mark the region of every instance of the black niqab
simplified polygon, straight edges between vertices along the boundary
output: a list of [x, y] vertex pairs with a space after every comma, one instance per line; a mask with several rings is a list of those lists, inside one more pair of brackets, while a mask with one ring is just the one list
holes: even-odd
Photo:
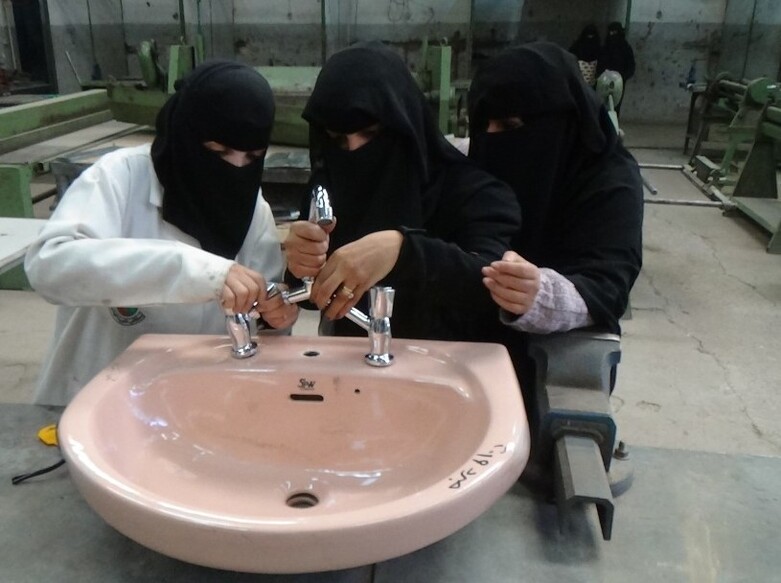
[[156, 125], [157, 134], [151, 149], [154, 168], [163, 189], [163, 219], [198, 240], [204, 250], [232, 259], [237, 255], [249, 230], [258, 196], [263, 168], [263, 157], [239, 168], [204, 147], [203, 142], [213, 141], [233, 149], [246, 152], [267, 148], [274, 116], [274, 99], [268, 83], [257, 71], [240, 63], [219, 60], [207, 62], [197, 67], [186, 76], [175, 94], [170, 97], [157, 116]]
[[[394, 304], [393, 327], [395, 337], [442, 339], [485, 339], [492, 326], [499, 326], [496, 308], [482, 283], [481, 267], [502, 256], [519, 224], [519, 209], [510, 190], [456, 150], [441, 134], [425, 97], [401, 58], [381, 43], [360, 43], [333, 55], [323, 67], [302, 117], [310, 123], [310, 153], [313, 183], [327, 187], [338, 223], [330, 236], [329, 253], [371, 232], [395, 229], [405, 234], [399, 258], [391, 272], [378, 285], [392, 285], [397, 291]], [[342, 150], [326, 131], [351, 133], [379, 123], [382, 130], [370, 141], [354, 151]], [[326, 333], [338, 336], [366, 334], [348, 319], [339, 319]], [[367, 311], [366, 295], [357, 306]], [[308, 198], [302, 205], [302, 212], [308, 212]]]
[[[385, 229], [420, 228], [436, 207], [441, 191], [427, 187], [443, 162], [457, 159], [460, 155], [441, 135], [423, 94], [400, 57], [379, 42], [357, 44], [333, 55], [323, 68], [302, 115], [310, 124], [310, 153], [314, 181], [328, 187], [338, 224], [331, 236], [330, 252], [369, 233]], [[343, 150], [326, 132], [352, 133], [377, 123], [381, 126], [380, 133], [368, 143], [354, 151]]]
[[569, 50], [581, 61], [590, 62], [597, 61], [601, 50], [599, 33], [597, 27], [593, 24], [588, 24], [582, 31], [580, 35], [572, 45]]
[[[594, 320], [614, 331], [619, 331], [618, 320], [628, 303], [628, 294], [640, 268], [642, 208], [642, 188], [636, 163], [619, 143], [611, 122], [597, 95], [583, 81], [574, 56], [552, 43], [539, 42], [508, 50], [483, 64], [474, 77], [469, 94], [471, 147], [470, 156], [495, 175], [508, 183], [516, 193], [524, 216], [523, 232], [513, 241], [513, 249], [536, 265], [554, 269], [572, 281], [585, 301]], [[489, 120], [518, 116], [524, 125], [516, 129], [498, 133], [485, 133]]]
[[610, 70], [618, 72], [622, 77], [625, 83], [634, 76], [636, 67], [633, 50], [626, 39], [623, 26], [618, 22], [611, 22], [608, 26], [608, 33], [598, 59], [597, 76], [606, 70]]

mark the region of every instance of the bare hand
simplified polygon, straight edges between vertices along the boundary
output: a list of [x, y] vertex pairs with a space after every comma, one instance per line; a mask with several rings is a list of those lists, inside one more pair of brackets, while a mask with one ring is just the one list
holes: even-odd
[[331, 320], [342, 318], [360, 299], [362, 295], [391, 271], [397, 262], [404, 236], [397, 230], [386, 230], [367, 235], [336, 250], [327, 261], [314, 282], [310, 298], [321, 310], [325, 310], [325, 316]]
[[223, 308], [228, 314], [247, 313], [252, 309], [254, 303], [261, 297], [265, 297], [266, 282], [261, 274], [237, 263], [232, 265], [225, 280], [221, 297], [221, 303]]
[[[299, 309], [297, 305], [286, 304], [283, 300], [283, 294], [279, 293], [271, 297], [265, 295], [264, 299], [259, 300], [255, 309], [263, 318], [268, 324], [277, 329], [290, 327], [295, 323], [299, 314]], [[281, 291], [287, 290], [286, 284], [276, 284]]]
[[540, 269], [513, 251], [506, 251], [501, 261], [495, 261], [482, 269], [483, 277], [483, 282], [490, 292], [493, 300], [502, 308], [516, 315], [521, 315], [527, 312], [532, 306], [540, 288]]
[[283, 246], [287, 259], [287, 268], [294, 276], [299, 278], [316, 276], [325, 264], [329, 243], [329, 234], [335, 226], [336, 220], [330, 225], [323, 227], [308, 221], [295, 221], [291, 226]]

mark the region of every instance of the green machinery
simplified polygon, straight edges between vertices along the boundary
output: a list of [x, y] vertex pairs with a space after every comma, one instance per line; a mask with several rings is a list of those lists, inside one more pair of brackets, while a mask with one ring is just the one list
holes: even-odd
[[[174, 92], [174, 83], [202, 59], [196, 47], [188, 45], [175, 45], [170, 47], [167, 74], [159, 67], [156, 46], [151, 42], [145, 41], [139, 48], [138, 55], [143, 75], [143, 83], [109, 83], [107, 90], [111, 109], [115, 119], [132, 123], [153, 125], [156, 114], [170, 94]], [[256, 68], [268, 81], [275, 94], [277, 108], [271, 140], [273, 144], [305, 147], [308, 143], [308, 128], [301, 114], [320, 71], [320, 67], [278, 66], [268, 66]], [[456, 92], [451, 81], [451, 48], [445, 41], [435, 46], [423, 40], [421, 60], [415, 77], [435, 111], [440, 129], [445, 133], [465, 132], [465, 120], [456, 106]]]
[[620, 102], [623, 95], [623, 78], [618, 72], [607, 70], [600, 75], [596, 81], [596, 91], [603, 101], [616, 131], [620, 136], [620, 128], [617, 113], [615, 108], [616, 104]]
[[781, 144], [781, 107], [767, 105], [761, 112], [753, 143], [733, 190], [731, 200], [737, 208], [772, 234], [766, 250], [771, 253], [781, 254], [781, 201], [778, 196], [777, 167], [777, 159], [778, 149]]
[[[781, 142], [781, 84], [764, 78], [743, 82], [732, 81], [726, 74], [721, 74], [708, 86], [700, 112], [699, 129], [689, 165], [683, 168], [684, 174], [726, 210], [738, 209], [771, 233], [771, 237], [767, 250], [772, 253], [781, 253], [781, 202], [778, 198], [777, 180], [778, 146]], [[717, 134], [721, 134], [721, 141], [713, 141]]]
[[777, 82], [764, 78], [741, 82], [731, 80], [726, 73], [721, 73], [709, 84], [704, 94], [699, 116], [699, 126], [687, 172], [704, 185], [722, 189], [733, 186], [737, 182], [738, 165], [755, 136], [763, 108], [768, 104], [777, 103], [781, 100], [781, 91]]
[[[0, 109], [0, 217], [33, 217], [34, 188], [42, 188], [35, 180], [50, 171], [50, 161], [66, 151], [75, 149], [77, 143], [67, 136], [81, 136], [83, 141], [95, 141], [104, 133], [92, 129], [112, 119], [108, 98], [105, 90], [92, 90], [75, 94], [50, 98], [31, 103]], [[0, 276], [0, 289], [15, 289], [27, 287], [27, 282], [22, 269], [18, 267]], [[43, 185], [44, 191], [37, 194], [42, 197], [49, 196], [55, 188]]]

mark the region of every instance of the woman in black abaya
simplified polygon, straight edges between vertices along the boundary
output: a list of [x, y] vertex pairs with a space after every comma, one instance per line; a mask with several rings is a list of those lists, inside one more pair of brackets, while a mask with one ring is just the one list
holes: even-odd
[[[520, 227], [520, 212], [512, 191], [458, 152], [441, 134], [423, 95], [401, 58], [380, 43], [357, 44], [332, 56], [322, 70], [302, 116], [310, 123], [310, 153], [314, 183], [328, 188], [337, 221], [331, 233], [303, 220], [293, 224], [285, 244], [289, 271], [297, 277], [316, 276], [311, 298], [324, 313], [322, 333], [341, 335], [362, 335], [366, 333], [343, 316], [353, 305], [366, 310], [366, 292], [375, 284], [389, 285], [397, 289], [392, 322], [394, 337], [477, 340], [491, 337], [496, 328], [495, 307], [481, 282], [481, 268], [502, 256]], [[301, 210], [308, 212], [307, 200]]]
[[[620, 330], [618, 322], [628, 303], [628, 294], [641, 268], [642, 184], [636, 162], [620, 143], [600, 99], [582, 81], [572, 55], [551, 43], [533, 43], [506, 51], [483, 65], [474, 77], [469, 96], [471, 129], [470, 157], [514, 189], [524, 215], [524, 229], [514, 238], [512, 259], [486, 269], [486, 284], [504, 311], [503, 315], [522, 331], [530, 319], [528, 331], [543, 332], [558, 331], [595, 324], [616, 333]], [[567, 300], [560, 311], [556, 299], [560, 297]], [[538, 293], [542, 276], [544, 294]], [[580, 311], [573, 315], [573, 305]]]
[[608, 116], [595, 93], [583, 82], [573, 56], [552, 43], [532, 43], [504, 52], [484, 63], [475, 75], [469, 93], [470, 125], [470, 157], [514, 189], [524, 217], [524, 229], [512, 240], [512, 250], [483, 270], [484, 281], [499, 309], [499, 318], [513, 335], [504, 341], [515, 361], [533, 429], [535, 425], [536, 399], [534, 366], [527, 354], [526, 333], [558, 332], [594, 325], [605, 331], [620, 333], [619, 319], [628, 305], [629, 293], [641, 268], [643, 199], [639, 169], [633, 157], [621, 146]]
[[588, 85], [594, 87], [596, 80], [596, 73], [601, 47], [599, 33], [597, 27], [593, 24], [588, 24], [582, 31], [580, 35], [572, 45], [569, 50], [577, 58], [579, 68], [584, 79]]

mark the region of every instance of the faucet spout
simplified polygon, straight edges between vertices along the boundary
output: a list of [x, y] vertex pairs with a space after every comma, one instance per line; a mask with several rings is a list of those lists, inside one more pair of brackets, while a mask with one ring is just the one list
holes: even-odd
[[255, 355], [258, 350], [256, 342], [252, 340], [250, 328], [251, 317], [245, 313], [237, 313], [239, 314], [226, 315], [226, 328], [232, 343], [231, 353], [234, 358], [241, 359], [247, 358]]
[[[370, 291], [370, 314], [368, 318], [359, 311], [353, 309], [366, 319], [359, 322], [351, 317], [349, 318], [368, 331], [370, 343], [370, 352], [365, 355], [365, 360], [369, 365], [377, 367], [387, 367], [393, 363], [393, 356], [390, 351], [391, 339], [392, 340], [390, 319], [392, 315], [395, 292], [394, 288], [375, 286]], [[364, 322], [368, 322], [368, 326], [364, 326]]]

